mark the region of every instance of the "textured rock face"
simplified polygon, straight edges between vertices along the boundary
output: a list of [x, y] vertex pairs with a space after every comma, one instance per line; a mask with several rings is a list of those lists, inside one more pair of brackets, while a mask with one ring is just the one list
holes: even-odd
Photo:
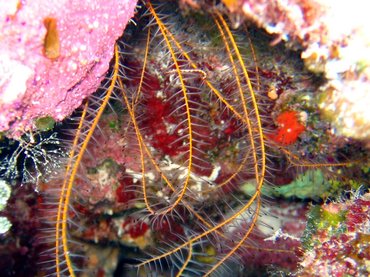
[[15, 0], [1, 1], [0, 12], [0, 131], [9, 131], [10, 136], [17, 136], [32, 128], [35, 120], [40, 117], [50, 116], [57, 120], [61, 120], [68, 115], [81, 104], [82, 100], [96, 90], [109, 66], [109, 62], [113, 54], [114, 41], [122, 34], [127, 23], [133, 15], [136, 1], [132, 0], [125, 1], [111, 0], [68, 1], [64, 0], [45, 0], [24, 2]]
[[367, 108], [370, 104], [369, 96], [370, 62], [368, 57], [370, 37], [368, 12], [363, 1], [355, 0], [350, 3], [330, 0], [299, 0], [277, 1], [245, 0], [222, 0], [232, 13], [237, 13], [256, 23], [270, 33], [278, 36], [274, 43], [284, 40], [294, 44], [298, 42], [303, 48], [302, 58], [309, 69], [314, 72], [324, 74], [327, 79], [327, 84], [321, 88], [323, 95], [320, 107], [336, 128], [332, 130], [341, 135], [367, 141], [370, 139], [370, 114]]
[[301, 268], [297, 276], [369, 276], [370, 270], [369, 264], [370, 254], [370, 243], [369, 239], [370, 233], [370, 195], [368, 193], [361, 196], [354, 194], [351, 199], [344, 202], [331, 203], [320, 206], [313, 207], [308, 215], [309, 221], [306, 228], [304, 241], [305, 251], [301, 264]]

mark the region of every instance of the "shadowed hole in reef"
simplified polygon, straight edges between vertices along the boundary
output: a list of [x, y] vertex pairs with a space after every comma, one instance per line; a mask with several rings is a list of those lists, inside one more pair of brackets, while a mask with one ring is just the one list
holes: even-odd
[[[283, 203], [271, 199], [283, 196], [273, 186], [287, 184], [308, 168], [323, 169], [324, 175], [334, 175], [324, 169], [346, 161], [339, 155], [347, 152], [329, 144], [328, 134], [320, 130], [329, 127], [324, 123], [318, 123], [318, 115], [312, 100], [319, 84], [316, 78], [304, 71], [298, 53], [287, 50], [281, 45], [272, 47], [268, 44], [272, 39], [260, 30], [242, 25], [238, 30], [231, 30], [227, 19], [215, 8], [210, 8], [208, 13], [192, 12], [182, 15], [175, 2], [143, 2], [135, 18], [137, 24], [129, 26], [122, 38], [117, 43], [111, 69], [101, 87], [67, 122], [58, 138], [66, 142], [70, 149], [69, 157], [58, 157], [65, 165], [65, 170], [54, 169], [56, 176], [40, 184], [39, 212], [42, 224], [40, 239], [46, 249], [40, 261], [40, 274], [106, 276], [130, 274], [178, 275], [197, 276], [211, 275], [232, 276], [238, 275], [256, 276], [270, 265], [290, 271], [296, 268], [298, 242], [285, 243], [263, 239], [270, 238], [291, 221], [304, 225], [304, 209], [300, 202]], [[314, 172], [310, 178], [321, 175]]]

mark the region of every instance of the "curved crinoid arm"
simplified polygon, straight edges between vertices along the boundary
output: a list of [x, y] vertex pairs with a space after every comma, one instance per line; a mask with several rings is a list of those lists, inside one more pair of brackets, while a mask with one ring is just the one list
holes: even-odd
[[[141, 182], [131, 187], [145, 207], [139, 214], [145, 213], [157, 241], [156, 245], [148, 249], [149, 258], [142, 261], [139, 266], [147, 266], [158, 271], [166, 271], [171, 265], [175, 266], [174, 275], [200, 274], [206, 275], [219, 270], [225, 262], [239, 256], [238, 251], [251, 234], [258, 219], [261, 203], [260, 189], [264, 183], [266, 164], [263, 130], [259, 109], [260, 98], [253, 86], [260, 81], [250, 79], [245, 59], [240, 51], [234, 35], [221, 15], [216, 13], [213, 18], [216, 27], [211, 31], [219, 33], [221, 45], [219, 50], [221, 55], [220, 66], [224, 67], [225, 82], [220, 84], [218, 78], [212, 78], [214, 69], [207, 69], [199, 61], [199, 57], [207, 57], [208, 53], [196, 47], [199, 36], [185, 43], [181, 41], [181, 26], [174, 27], [167, 15], [166, 7], [155, 7], [149, 1], [142, 20], [148, 22], [142, 32], [138, 24], [138, 37], [135, 52], [144, 58], [139, 59], [130, 53], [130, 46], [121, 54], [122, 64], [126, 65], [125, 72], [119, 78], [118, 82], [124, 105], [127, 109], [140, 154], [140, 169], [131, 173]], [[247, 198], [238, 193], [239, 186], [251, 178], [256, 179], [256, 189], [251, 198]], [[223, 153], [218, 153], [216, 157], [212, 157], [212, 153], [222, 141], [227, 142], [234, 151], [223, 158]], [[242, 236], [234, 238], [231, 231], [242, 226], [244, 230]], [[166, 225], [171, 225], [174, 230], [164, 231], [169, 233], [168, 237], [162, 237], [160, 231]]]
[[[118, 48], [116, 45], [115, 50], [115, 58], [112, 72], [112, 76], [108, 77], [108, 81], [102, 86], [103, 94], [96, 98], [92, 98], [85, 103], [81, 113], [78, 117], [78, 125], [75, 130], [74, 137], [70, 146], [70, 153], [66, 165], [65, 172], [62, 179], [51, 180], [47, 185], [48, 187], [44, 194], [45, 207], [51, 211], [55, 209], [55, 217], [47, 219], [45, 231], [47, 241], [54, 241], [55, 246], [50, 250], [43, 253], [44, 258], [41, 264], [46, 265], [45, 272], [52, 272], [57, 276], [76, 276], [77, 269], [72, 260], [80, 255], [74, 253], [75, 246], [70, 247], [70, 244], [75, 244], [74, 240], [70, 234], [72, 230], [81, 223], [77, 221], [81, 215], [75, 209], [75, 202], [78, 197], [79, 191], [74, 187], [81, 167], [81, 162], [85, 155], [89, 144], [97, 127], [101, 117], [113, 93], [118, 74]], [[51, 237], [50, 233], [54, 233], [53, 238]]]
[[[179, 87], [174, 92], [173, 97], [174, 99], [179, 98], [179, 103], [180, 109], [183, 109], [183, 111], [173, 111], [170, 113], [180, 113], [184, 117], [183, 122], [180, 122], [180, 126], [184, 125], [183, 127], [183, 131], [186, 135], [178, 138], [186, 142], [187, 146], [186, 145], [187, 150], [186, 151], [188, 158], [186, 162], [186, 172], [185, 176], [184, 181], [178, 195], [174, 196], [176, 197], [171, 205], [159, 213], [165, 214], [173, 210], [181, 201], [185, 194], [187, 190], [190, 178], [190, 173], [192, 169], [193, 163], [193, 121], [191, 112], [189, 95], [185, 84], [185, 80], [181, 69], [178, 60], [178, 58], [173, 48], [169, 39], [165, 34], [164, 28], [162, 24], [158, 24], [158, 29], [159, 28], [166, 45], [171, 57], [171, 61], [173, 64], [176, 75], [176, 79], [172, 82], [179, 82]], [[135, 115], [131, 112], [133, 119], [135, 127], [137, 129]], [[157, 23], [159, 22], [159, 19], [155, 13], [152, 13]], [[147, 206], [152, 213], [155, 213], [150, 207], [146, 199], [145, 198]], [[165, 179], [170, 188], [173, 187], [166, 177]], [[142, 140], [138, 134], [139, 143], [141, 144], [141, 140]], [[152, 7], [150, 3], [148, 3], [149, 9]], [[148, 31], [148, 37], [150, 34]], [[126, 105], [128, 102], [126, 99]], [[137, 133], [140, 131], [136, 130], [136, 131]]]

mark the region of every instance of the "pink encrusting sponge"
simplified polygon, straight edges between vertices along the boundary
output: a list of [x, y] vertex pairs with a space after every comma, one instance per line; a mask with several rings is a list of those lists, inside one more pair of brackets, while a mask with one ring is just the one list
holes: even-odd
[[9, 131], [9, 136], [18, 136], [33, 127], [35, 119], [46, 116], [50, 116], [59, 121], [69, 115], [81, 104], [82, 100], [88, 96], [96, 90], [109, 67], [109, 62], [112, 58], [115, 41], [122, 33], [133, 14], [137, 0], [89, 0], [85, 1], [49, 0], [30, 1], [10, 0], [1, 2], [0, 9], [0, 131]]

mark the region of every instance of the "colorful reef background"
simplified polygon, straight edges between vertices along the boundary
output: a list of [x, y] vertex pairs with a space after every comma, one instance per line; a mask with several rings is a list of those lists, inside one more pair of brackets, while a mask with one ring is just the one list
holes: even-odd
[[363, 1], [306, 0], [268, 1], [253, 0], [105, 1], [42, 1], [0, 1], [0, 276], [347, 276], [370, 276], [370, 169], [369, 159], [370, 137], [370, 55], [370, 22]]

